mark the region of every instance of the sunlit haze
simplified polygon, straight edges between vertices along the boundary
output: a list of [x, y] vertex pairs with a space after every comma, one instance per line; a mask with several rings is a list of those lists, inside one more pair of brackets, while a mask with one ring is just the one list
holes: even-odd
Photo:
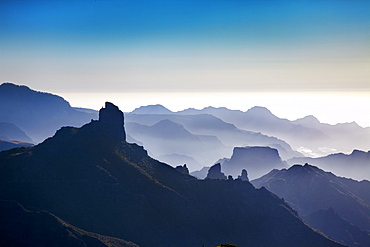
[[201, 109], [208, 106], [221, 107], [226, 107], [230, 109], [246, 111], [254, 106], [263, 106], [268, 108], [272, 113], [281, 118], [286, 118], [290, 120], [294, 120], [309, 115], [313, 115], [318, 118], [321, 122], [332, 124], [356, 121], [361, 126], [366, 127], [370, 126], [370, 114], [364, 114], [370, 104], [370, 93], [321, 93], [316, 92], [308, 93], [299, 93], [295, 92], [281, 93], [274, 93], [269, 93], [68, 93], [60, 94], [74, 106], [94, 109], [99, 110], [107, 99], [114, 102], [124, 111], [129, 112], [138, 107], [147, 105], [160, 104], [173, 111], [178, 111], [190, 108]]
[[370, 117], [367, 113], [370, 100], [370, 1], [288, 1], [273, 1], [16, 1], [0, 1], [0, 81], [26, 85], [33, 89], [58, 94], [70, 102], [72, 106], [99, 109], [105, 101], [112, 101], [126, 111], [130, 111], [139, 106], [151, 104], [162, 104], [171, 110], [176, 111], [191, 107], [200, 109], [207, 106], [226, 107], [245, 111], [256, 105], [265, 106], [279, 117], [295, 119], [312, 114], [325, 123], [351, 122], [355, 121], [362, 126], [370, 126]]

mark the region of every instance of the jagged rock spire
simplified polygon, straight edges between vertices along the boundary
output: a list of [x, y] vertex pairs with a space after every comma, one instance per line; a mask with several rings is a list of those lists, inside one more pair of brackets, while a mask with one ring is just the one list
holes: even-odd
[[218, 163], [214, 165], [208, 170], [208, 173], [206, 179], [227, 179], [227, 178], [224, 173], [221, 172], [221, 165], [222, 164]]
[[104, 126], [104, 130], [105, 134], [114, 139], [126, 141], [126, 136], [124, 128], [124, 116], [122, 111], [115, 105], [109, 102], [105, 102], [105, 108], [101, 108], [99, 112], [99, 120], [100, 124]]

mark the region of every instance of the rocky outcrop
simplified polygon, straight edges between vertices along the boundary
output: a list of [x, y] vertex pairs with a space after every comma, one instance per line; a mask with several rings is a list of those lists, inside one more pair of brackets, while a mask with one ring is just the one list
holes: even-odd
[[221, 172], [221, 165], [222, 164], [218, 163], [214, 165], [208, 170], [208, 173], [206, 179], [227, 179], [227, 178], [224, 173]]
[[241, 174], [242, 175], [238, 176], [238, 180], [239, 179], [243, 181], [249, 181], [248, 174], [246, 170], [244, 169], [243, 169]]
[[179, 165], [178, 167], [177, 165], [175, 169], [181, 172], [182, 173], [189, 175], [189, 171], [186, 165], [185, 163], [183, 166]]
[[105, 102], [105, 108], [100, 109], [99, 114], [99, 122], [101, 126], [102, 124], [102, 129], [105, 133], [107, 135], [111, 138], [118, 140], [122, 140], [125, 141], [126, 139], [126, 135], [124, 129], [124, 116], [122, 111], [120, 111], [118, 107], [113, 104], [109, 102]]

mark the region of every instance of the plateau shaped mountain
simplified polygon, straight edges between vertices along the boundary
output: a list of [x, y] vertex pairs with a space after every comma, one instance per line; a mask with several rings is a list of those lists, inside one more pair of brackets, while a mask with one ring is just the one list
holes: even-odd
[[361, 180], [365, 179], [370, 180], [370, 151], [366, 152], [358, 150], [354, 150], [349, 154], [337, 153], [322, 157], [314, 158], [304, 157], [300, 157], [294, 158], [287, 160], [287, 163], [291, 165], [296, 164], [301, 164], [308, 163], [316, 166], [322, 169], [330, 171], [337, 175], [345, 177], [349, 177], [357, 180]]
[[27, 247], [52, 246], [71, 246], [79, 247], [83, 246], [112, 247], [138, 247], [136, 244], [119, 239], [94, 233], [88, 232], [73, 226], [46, 211], [31, 211], [26, 209], [21, 205], [13, 201], [0, 201], [0, 239], [1, 246], [23, 246]]
[[275, 195], [265, 189], [257, 189], [247, 181], [210, 179], [206, 180], [198, 180], [191, 176], [181, 172], [170, 166], [150, 158], [143, 148], [125, 141], [123, 114], [117, 107], [110, 103], [106, 103], [105, 107], [99, 111], [99, 120], [91, 122], [80, 128], [72, 127], [62, 127], [54, 136], [35, 146], [8, 150], [0, 153], [0, 199], [16, 201], [31, 211], [45, 211], [80, 229], [131, 241], [143, 247], [150, 246], [215, 246], [220, 243], [232, 243], [238, 246], [342, 246], [313, 230], [298, 217], [293, 209]]
[[288, 167], [286, 163], [282, 161], [277, 150], [273, 148], [267, 147], [261, 147], [256, 146], [252, 147], [235, 147], [232, 155], [230, 159], [225, 158], [225, 159], [220, 160], [222, 167], [222, 171], [227, 175], [231, 175], [236, 178], [242, 171], [244, 169], [248, 172], [248, 176], [251, 180], [258, 178], [274, 169], [279, 169]]
[[14, 141], [31, 143], [33, 142], [31, 138], [23, 131], [18, 127], [15, 124], [6, 122], [0, 122], [0, 138], [1, 140]]
[[237, 110], [231, 110], [224, 107], [219, 108], [207, 107], [201, 110], [189, 109], [180, 112], [177, 114], [210, 114], [236, 126], [241, 129], [250, 131], [259, 132], [266, 135], [270, 135], [286, 141], [291, 145], [293, 149], [304, 153], [306, 156], [317, 157], [337, 152], [349, 152], [354, 149], [370, 150], [370, 128], [363, 128], [355, 123], [345, 123], [333, 125], [321, 123], [313, 116], [309, 116], [293, 121], [276, 117], [271, 111], [264, 107], [254, 107], [245, 112]]
[[[97, 115], [93, 113], [89, 113], [74, 109], [61, 97], [47, 93], [38, 92], [30, 89], [26, 86], [20, 86], [10, 83], [4, 83], [0, 85], [0, 122], [6, 122], [13, 123], [25, 132], [34, 142], [38, 143], [55, 134], [56, 130], [63, 126], [81, 126], [92, 119], [96, 119]], [[21, 140], [23, 141], [30, 142], [29, 140]]]
[[352, 247], [369, 246], [370, 240], [370, 234], [367, 232], [352, 224], [348, 221], [340, 216], [335, 212], [333, 208], [329, 208], [328, 210], [320, 210], [311, 214], [307, 215], [304, 219], [309, 225], [318, 230], [322, 232], [339, 242]]
[[133, 110], [132, 113], [137, 114], [172, 114], [173, 112], [163, 106], [159, 104], [155, 105], [142, 106]]
[[[325, 172], [317, 167], [306, 164], [305, 166], [295, 165], [288, 169], [274, 170], [268, 174], [251, 182], [258, 187], [264, 187], [282, 198], [292, 206], [303, 218], [320, 210], [327, 210], [331, 208], [341, 217], [352, 224], [357, 226], [363, 231], [370, 233], [370, 182], [365, 180], [360, 182], [350, 179], [338, 177], [329, 172]], [[324, 229], [337, 229], [338, 234], [346, 229], [338, 229], [341, 226], [334, 222], [326, 222], [332, 226]], [[336, 239], [332, 233], [323, 231], [324, 233], [329, 235], [335, 239], [341, 242], [341, 239]], [[354, 239], [351, 246], [358, 240]], [[352, 236], [346, 236], [347, 239]]]

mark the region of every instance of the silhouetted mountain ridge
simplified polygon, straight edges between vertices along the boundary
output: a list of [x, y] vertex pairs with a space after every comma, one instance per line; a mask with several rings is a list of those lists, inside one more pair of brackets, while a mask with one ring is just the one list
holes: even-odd
[[54, 134], [56, 130], [63, 126], [81, 126], [92, 119], [96, 119], [96, 114], [79, 111], [72, 108], [68, 102], [59, 96], [48, 93], [39, 92], [32, 90], [26, 86], [20, 86], [10, 83], [4, 83], [0, 85], [0, 121], [12, 123], [20, 128], [36, 142], [40, 142]]
[[31, 138], [26, 135], [27, 134], [15, 125], [16, 124], [5, 122], [0, 122], [0, 139], [10, 141], [16, 141], [32, 143], [33, 142]]
[[125, 133], [123, 129], [123, 114], [113, 105], [108, 103], [99, 111], [99, 121], [92, 121], [81, 128], [63, 127], [51, 138], [36, 146], [9, 150], [0, 153], [0, 199], [17, 201], [29, 210], [36, 211], [44, 210], [83, 230], [130, 240], [142, 246], [212, 246], [227, 242], [242, 246], [340, 246], [314, 231], [304, 224], [291, 208], [276, 196], [264, 189], [255, 189], [248, 181], [234, 180], [198, 180], [167, 165], [151, 159], [141, 147], [124, 141]]
[[30, 211], [25, 209], [18, 203], [10, 201], [0, 201], [0, 215], [2, 220], [0, 222], [0, 233], [1, 239], [0, 241], [2, 246], [25, 246], [29, 247], [50, 246], [74, 246], [78, 247], [83, 246], [93, 246], [102, 247], [107, 246], [116, 247], [139, 247], [135, 244], [119, 239], [85, 231], [75, 227], [67, 223], [55, 216], [45, 211]]
[[[268, 174], [251, 182], [258, 187], [263, 186], [280, 197], [290, 204], [298, 213], [304, 217], [319, 211], [331, 208], [341, 217], [365, 232], [369, 235], [370, 229], [370, 196], [368, 192], [370, 191], [370, 182], [365, 180], [360, 182], [350, 179], [338, 177], [329, 172], [325, 172], [317, 167], [306, 164], [305, 166], [295, 165], [288, 169], [274, 170]], [[337, 226], [336, 236], [339, 236], [346, 231], [348, 225], [342, 221], [342, 227], [346, 227], [346, 229], [340, 228], [340, 225], [336, 223], [337, 217], [331, 217], [335, 222], [326, 222], [327, 225], [331, 224], [331, 227], [326, 226], [321, 229], [324, 233], [334, 237], [328, 230], [334, 230]], [[351, 238], [351, 232], [347, 232], [346, 240]], [[353, 239], [351, 246], [355, 244], [357, 240]], [[362, 242], [362, 237], [357, 241]], [[337, 240], [341, 242], [342, 238]]]
[[286, 161], [289, 165], [300, 163], [300, 164], [309, 163], [319, 167], [325, 170], [328, 170], [340, 176], [349, 177], [359, 180], [365, 179], [370, 180], [370, 151], [366, 152], [359, 150], [354, 150], [349, 154], [337, 153], [322, 157], [314, 158], [305, 157], [301, 157], [293, 158]]

